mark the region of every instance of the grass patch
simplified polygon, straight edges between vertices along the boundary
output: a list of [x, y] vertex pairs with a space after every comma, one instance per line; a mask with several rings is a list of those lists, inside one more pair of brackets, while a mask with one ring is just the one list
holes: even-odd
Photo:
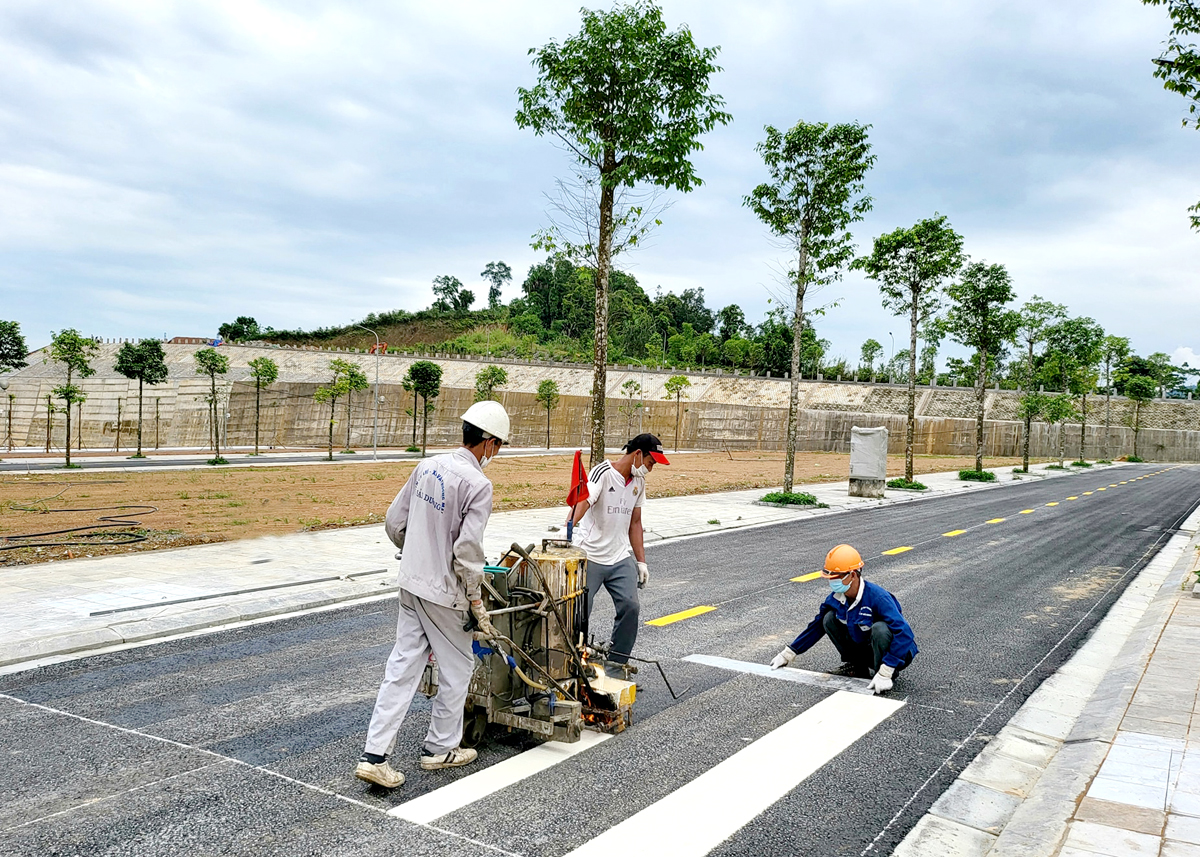
[[902, 477], [897, 477], [886, 482], [886, 487], [890, 488], [910, 490], [927, 490], [927, 486], [915, 480], [909, 481]]
[[1066, 470], [1067, 468], [1061, 465], [1054, 464], [1050, 464], [1045, 468], [1048, 470]]
[[1089, 468], [1093, 466], [1093, 463], [1083, 460], [1072, 461], [1070, 466], [1075, 467], [1085, 468]]
[[720, 522], [721, 523], [719, 519], [711, 519], [706, 522], [710, 525], [720, 525]]
[[351, 449], [347, 448], [340, 451], [338, 454], [356, 454], [356, 450]]
[[1125, 460], [1131, 463], [1143, 463], [1144, 460], [1140, 457], [1133, 455], [1128, 455]]
[[1107, 465], [1112, 464], [1112, 461], [1107, 459], [1100, 459], [1095, 462], [1096, 464]]
[[805, 492], [785, 492], [779, 491], [769, 493], [761, 498], [761, 502], [780, 504], [784, 505], [811, 506], [819, 508], [828, 508], [828, 504], [821, 503], [813, 494]]
[[206, 461], [207, 464], [216, 466], [217, 465], [224, 465], [230, 463], [227, 459], [223, 457], [215, 457]]
[[959, 479], [963, 481], [993, 482], [997, 479], [994, 473], [986, 470], [978, 471], [971, 469], [959, 470]]
[[421, 447], [416, 445], [411, 445], [406, 448], [405, 452], [421, 452]]
[[82, 465], [72, 464], [64, 464], [61, 469], [82, 469]]

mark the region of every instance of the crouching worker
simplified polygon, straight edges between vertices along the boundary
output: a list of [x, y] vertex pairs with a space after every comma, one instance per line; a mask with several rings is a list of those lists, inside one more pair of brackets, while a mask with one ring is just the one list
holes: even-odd
[[404, 720], [431, 652], [439, 667], [439, 689], [432, 702], [431, 718], [419, 766], [426, 771], [468, 764], [476, 759], [476, 750], [459, 747], [463, 731], [464, 705], [474, 665], [472, 632], [465, 629], [469, 610], [476, 620], [482, 637], [497, 636], [480, 599], [484, 558], [482, 539], [492, 507], [493, 487], [483, 470], [507, 441], [511, 421], [499, 402], [486, 401], [473, 404], [463, 415], [462, 447], [420, 462], [387, 511], [384, 530], [395, 545], [403, 550], [398, 578], [400, 599], [396, 643], [388, 659], [368, 730], [365, 749], [355, 771], [356, 778], [391, 789], [404, 783], [404, 776], [389, 765], [385, 758]]
[[790, 664], [796, 656], [808, 650], [824, 636], [828, 636], [844, 661], [840, 673], [872, 678], [868, 688], [877, 694], [891, 690], [897, 673], [910, 664], [918, 651], [913, 634], [895, 597], [881, 586], [864, 580], [861, 573], [864, 563], [858, 551], [844, 543], [832, 549], [827, 555], [822, 573], [832, 592], [822, 603], [815, 617], [801, 634], [772, 660], [771, 667], [776, 669]]

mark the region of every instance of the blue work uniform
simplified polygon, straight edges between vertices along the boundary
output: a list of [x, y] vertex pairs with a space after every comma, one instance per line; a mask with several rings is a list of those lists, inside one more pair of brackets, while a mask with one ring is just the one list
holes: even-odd
[[890, 645], [882, 658], [882, 663], [894, 669], [905, 668], [919, 652], [911, 628], [903, 616], [900, 604], [892, 593], [876, 584], [861, 579], [858, 597], [851, 604], [844, 598], [832, 593], [823, 601], [815, 617], [789, 646], [797, 655], [805, 652], [818, 642], [826, 633], [824, 622], [826, 614], [833, 613], [836, 620], [845, 627], [850, 639], [856, 646], [867, 647], [871, 645], [872, 625], [883, 622], [891, 633]]

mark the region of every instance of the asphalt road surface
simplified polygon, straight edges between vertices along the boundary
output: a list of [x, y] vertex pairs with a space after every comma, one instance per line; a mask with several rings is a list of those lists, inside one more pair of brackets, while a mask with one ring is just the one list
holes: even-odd
[[[674, 701], [655, 671], [643, 668], [634, 726], [525, 778], [502, 776], [535, 744], [506, 735], [490, 739], [475, 766], [425, 773], [416, 764], [429, 706], [419, 695], [391, 759], [409, 780], [393, 793], [366, 785], [351, 776], [392, 639], [395, 603], [381, 602], [79, 660], [0, 678], [0, 854], [109, 855], [225, 854], [366, 855], [592, 854], [838, 855], [887, 854], [1044, 678], [1069, 657], [1123, 589], [1200, 499], [1200, 468], [1140, 465], [653, 546], [648, 553], [653, 580], [643, 594], [642, 620], [691, 614], [668, 624], [641, 627], [637, 655], [660, 659], [675, 688], [691, 687]], [[820, 579], [792, 581], [816, 570], [829, 547], [845, 540], [867, 558], [866, 576], [897, 594], [922, 651], [885, 700], [682, 660], [696, 654], [765, 663], [808, 622], [827, 589]], [[483, 769], [500, 778], [473, 800], [449, 800], [431, 817], [422, 817], [413, 799], [440, 800]], [[815, 672], [834, 669], [840, 660], [825, 641], [793, 664]], [[604, 630], [612, 610], [605, 602], [593, 615], [593, 631]]]

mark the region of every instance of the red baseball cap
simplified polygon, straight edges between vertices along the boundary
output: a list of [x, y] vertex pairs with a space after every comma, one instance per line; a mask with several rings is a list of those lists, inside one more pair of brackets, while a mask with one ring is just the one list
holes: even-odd
[[624, 448], [626, 452], [633, 452], [640, 451], [651, 456], [656, 463], [667, 465], [671, 464], [663, 452], [662, 442], [654, 434], [644, 433], [635, 437], [626, 444]]

